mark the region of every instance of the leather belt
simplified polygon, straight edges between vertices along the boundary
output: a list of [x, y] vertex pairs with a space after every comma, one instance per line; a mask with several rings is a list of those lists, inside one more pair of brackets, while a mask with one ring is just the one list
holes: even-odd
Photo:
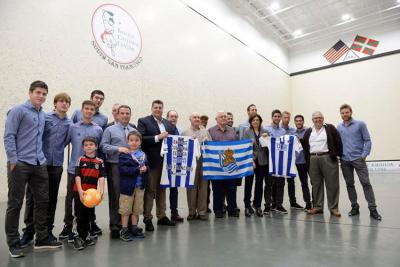
[[319, 152], [317, 153], [310, 153], [311, 156], [320, 156], [327, 155], [330, 153], [328, 152]]

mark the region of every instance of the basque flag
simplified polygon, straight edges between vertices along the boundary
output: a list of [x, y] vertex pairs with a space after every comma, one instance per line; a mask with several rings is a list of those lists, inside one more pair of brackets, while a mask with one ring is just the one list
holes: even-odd
[[234, 141], [205, 141], [203, 147], [203, 178], [207, 180], [214, 180], [231, 179], [242, 178], [254, 174], [253, 163], [253, 145], [251, 139], [244, 139], [246, 140]]

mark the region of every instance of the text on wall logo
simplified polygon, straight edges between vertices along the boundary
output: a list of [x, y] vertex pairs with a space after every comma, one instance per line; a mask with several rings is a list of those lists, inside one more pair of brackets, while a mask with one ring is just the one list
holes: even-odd
[[131, 69], [137, 66], [142, 60], [141, 56], [142, 44], [141, 34], [135, 21], [129, 13], [121, 7], [113, 4], [105, 4], [98, 7], [95, 11], [92, 17], [92, 31], [94, 39], [92, 44], [96, 51], [104, 60], [115, 68], [122, 69]]

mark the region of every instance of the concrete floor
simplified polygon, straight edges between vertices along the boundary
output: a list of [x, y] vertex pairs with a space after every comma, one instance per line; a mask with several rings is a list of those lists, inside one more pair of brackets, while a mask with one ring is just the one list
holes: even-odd
[[[246, 218], [242, 213], [239, 219], [228, 218], [216, 220], [212, 214], [208, 222], [195, 221], [190, 223], [186, 221], [174, 228], [161, 227], [148, 234], [144, 240], [139, 240], [128, 243], [110, 239], [108, 232], [108, 216], [106, 200], [97, 210], [98, 223], [104, 231], [97, 244], [82, 251], [75, 251], [66, 242], [63, 249], [43, 252], [33, 252], [31, 247], [25, 250], [25, 257], [20, 259], [10, 259], [5, 240], [4, 227], [5, 203], [0, 203], [0, 266], [80, 266], [84, 267], [95, 266], [203, 266], [308, 266], [378, 266], [383, 267], [400, 266], [400, 215], [399, 211], [400, 195], [400, 177], [397, 173], [389, 175], [372, 175], [371, 180], [376, 194], [379, 211], [383, 217], [383, 222], [378, 222], [370, 219], [361, 188], [357, 183], [361, 208], [361, 216], [350, 219], [346, 214], [349, 209], [349, 204], [344, 184], [341, 182], [341, 195], [340, 206], [343, 216], [338, 219], [330, 216], [327, 211], [323, 215], [309, 216], [301, 211], [290, 210], [288, 215], [275, 214], [261, 218], [256, 217]], [[59, 233], [62, 227], [63, 199], [60, 199], [57, 212], [55, 234]], [[181, 215], [187, 216], [185, 191], [181, 190], [179, 202]], [[239, 187], [238, 202], [243, 212], [243, 187]], [[296, 187], [297, 197], [301, 199], [300, 185]], [[285, 194], [286, 207], [289, 205]]]

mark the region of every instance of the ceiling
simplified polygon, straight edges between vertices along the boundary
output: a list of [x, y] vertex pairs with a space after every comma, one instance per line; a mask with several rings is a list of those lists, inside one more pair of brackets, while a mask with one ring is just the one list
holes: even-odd
[[312, 44], [327, 39], [374, 26], [391, 26], [396, 25], [400, 27], [400, 0], [294, 0], [225, 0], [229, 5], [235, 8], [249, 21], [259, 29], [270, 35], [273, 35], [289, 48], [302, 46]]

